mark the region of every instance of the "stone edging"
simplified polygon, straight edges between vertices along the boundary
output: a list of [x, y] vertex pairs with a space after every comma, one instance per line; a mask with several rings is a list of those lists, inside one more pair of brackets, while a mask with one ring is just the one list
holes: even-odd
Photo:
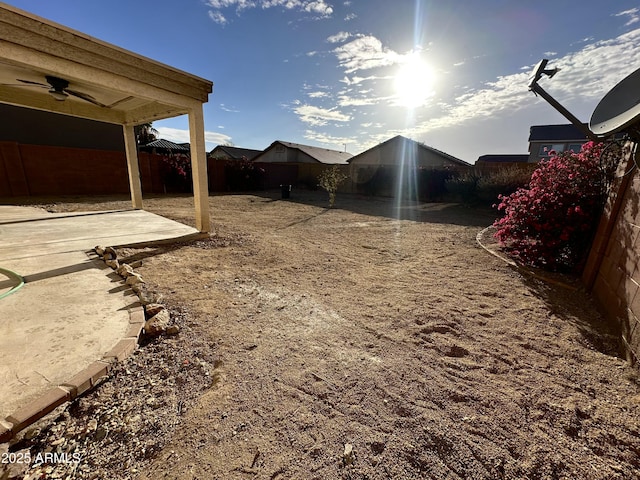
[[[125, 296], [130, 297], [138, 296], [137, 301], [131, 298], [133, 306], [128, 309], [129, 317], [129, 326], [125, 336], [121, 339], [99, 360], [95, 361], [65, 382], [51, 388], [43, 394], [0, 421], [0, 443], [8, 442], [20, 431], [47, 415], [64, 403], [72, 401], [100, 384], [115, 367], [117, 363], [124, 360], [136, 350], [140, 337], [146, 329], [150, 330], [154, 328], [154, 318], [161, 312], [165, 318], [161, 319], [161, 326], [148, 333], [155, 334], [165, 333], [172, 334], [178, 333], [177, 327], [166, 327], [169, 319], [168, 311], [158, 303], [152, 303], [145, 297], [144, 282], [139, 274], [135, 273], [131, 266], [125, 267], [118, 262], [114, 248], [109, 247], [105, 248], [97, 247], [93, 252], [86, 252], [94, 260], [100, 258], [109, 266], [115, 270], [122, 268], [118, 273], [129, 288], [125, 292]], [[153, 305], [154, 316], [147, 321], [145, 317], [145, 310], [144, 305], [148, 306]]]

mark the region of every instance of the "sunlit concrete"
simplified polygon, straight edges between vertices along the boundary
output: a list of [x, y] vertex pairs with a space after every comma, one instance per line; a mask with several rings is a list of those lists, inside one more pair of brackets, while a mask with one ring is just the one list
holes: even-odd
[[[152, 242], [198, 233], [195, 229], [142, 210], [53, 214], [35, 208], [0, 206], [0, 267], [13, 271], [26, 279], [22, 288], [0, 299], [0, 418], [4, 418], [51, 387], [64, 382], [107, 352], [125, 335], [129, 322], [128, 309], [137, 298], [126, 295], [122, 280], [100, 260], [91, 257], [87, 252], [97, 245], [112, 246], [123, 244]], [[0, 283], [10, 282], [2, 276]]]

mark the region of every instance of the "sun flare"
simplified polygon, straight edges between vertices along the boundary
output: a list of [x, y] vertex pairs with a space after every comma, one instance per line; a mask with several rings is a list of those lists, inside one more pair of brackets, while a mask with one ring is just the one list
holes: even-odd
[[409, 108], [416, 108], [424, 105], [428, 98], [434, 94], [434, 74], [432, 69], [428, 64], [423, 61], [419, 55], [413, 54], [400, 68], [395, 77], [395, 88], [397, 104]]

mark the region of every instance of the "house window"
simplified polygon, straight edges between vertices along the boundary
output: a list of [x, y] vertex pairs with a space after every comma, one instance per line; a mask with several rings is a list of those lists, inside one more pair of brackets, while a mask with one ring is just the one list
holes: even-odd
[[580, 153], [583, 143], [574, 143], [569, 145], [567, 150], [571, 151], [575, 153]]
[[551, 156], [550, 152], [553, 151], [557, 153], [560, 153], [564, 151], [565, 144], [544, 144], [540, 146], [539, 155], [541, 157], [547, 157]]

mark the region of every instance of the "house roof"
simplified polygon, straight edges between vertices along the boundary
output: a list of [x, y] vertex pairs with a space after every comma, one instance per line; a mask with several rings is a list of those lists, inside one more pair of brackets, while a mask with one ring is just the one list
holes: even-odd
[[168, 140], [162, 139], [158, 139], [141, 146], [141, 148], [147, 149], [147, 148], [151, 149], [152, 148], [168, 150], [190, 152], [189, 144], [177, 144]]
[[589, 139], [573, 124], [562, 124], [560, 125], [539, 125], [530, 127], [530, 131], [529, 142], [564, 141], [585, 141]]
[[222, 152], [230, 158], [235, 159], [242, 159], [243, 157], [251, 160], [261, 153], [261, 150], [250, 149], [223, 145], [217, 145], [210, 153], [212, 156], [216, 151]]
[[353, 155], [347, 152], [334, 150], [282, 141], [278, 140], [274, 142], [263, 152], [253, 159], [256, 160], [263, 154], [274, 147], [278, 144], [284, 145], [285, 147], [298, 150], [306, 154], [320, 163], [327, 164], [347, 164], [349, 160]]
[[529, 154], [487, 154], [479, 157], [477, 161], [479, 163], [528, 163]]
[[353, 157], [349, 161], [349, 163], [354, 159], [372, 150], [379, 148], [384, 145], [391, 142], [396, 141], [400, 141], [409, 143], [413, 144], [419, 148], [429, 151], [438, 155], [454, 163], [465, 166], [470, 166], [471, 164], [447, 153], [424, 144], [400, 135], [396, 135], [398, 136], [393, 137], [388, 140], [377, 145]]

